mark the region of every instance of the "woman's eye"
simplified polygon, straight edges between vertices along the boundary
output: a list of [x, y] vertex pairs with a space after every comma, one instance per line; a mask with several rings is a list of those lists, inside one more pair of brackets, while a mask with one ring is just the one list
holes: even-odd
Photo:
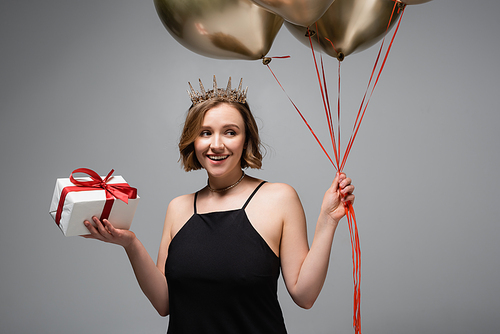
[[206, 130], [205, 130], [201, 132], [200, 135], [201, 136], [209, 136], [210, 134], [210, 132]]
[[237, 135], [236, 134], [236, 132], [232, 130], [229, 130], [225, 133], [227, 134], [231, 136]]

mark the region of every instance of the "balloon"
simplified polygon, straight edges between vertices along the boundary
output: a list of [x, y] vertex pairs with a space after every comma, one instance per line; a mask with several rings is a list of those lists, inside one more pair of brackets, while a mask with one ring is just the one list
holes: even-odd
[[297, 25], [307, 27], [319, 19], [326, 11], [335, 0], [251, 0], [255, 3], [282, 17], [287, 21]]
[[[316, 23], [310, 27], [310, 32], [315, 49], [323, 51], [333, 57], [343, 60], [346, 55], [361, 51], [373, 45], [387, 33], [387, 27], [394, 8], [395, 2], [391, 0], [335, 0], [327, 11]], [[287, 22], [284, 24], [294, 36], [306, 46], [310, 46], [307, 29]], [[391, 22], [391, 28], [395, 23], [400, 14], [398, 8], [402, 8], [406, 5], [397, 2]]]
[[193, 52], [209, 57], [223, 59], [242, 59], [253, 60], [262, 58], [266, 55], [283, 23], [282, 18], [260, 7], [248, 0], [153, 0], [159, 17], [170, 34], [182, 45]]
[[407, 5], [413, 5], [425, 3], [430, 1], [432, 0], [402, 0], [400, 1]]

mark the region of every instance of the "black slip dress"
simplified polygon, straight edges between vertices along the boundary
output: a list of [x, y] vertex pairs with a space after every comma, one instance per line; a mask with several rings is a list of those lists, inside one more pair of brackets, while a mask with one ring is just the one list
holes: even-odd
[[179, 231], [171, 241], [165, 266], [165, 273], [168, 284], [170, 308], [168, 334], [201, 334], [205, 333], [224, 334], [282, 334], [286, 333], [282, 312], [277, 297], [277, 280], [280, 274], [280, 260], [252, 225], [246, 215], [245, 208], [261, 186], [266, 182], [264, 180], [251, 194], [241, 209], [198, 214], [196, 208], [197, 192], [194, 199], [194, 214]]

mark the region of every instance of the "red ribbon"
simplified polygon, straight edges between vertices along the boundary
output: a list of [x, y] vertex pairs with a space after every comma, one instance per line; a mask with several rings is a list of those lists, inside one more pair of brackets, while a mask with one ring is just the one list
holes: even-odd
[[[129, 186], [127, 183], [121, 183], [109, 184], [107, 183], [112, 177], [114, 170], [111, 170], [103, 180], [97, 173], [90, 169], [84, 168], [80, 168], [73, 171], [70, 176], [70, 180], [75, 186], [64, 187], [61, 193], [55, 219], [56, 224], [59, 225], [66, 196], [69, 192], [84, 191], [89, 191], [103, 189], [105, 190], [106, 198], [106, 202], [100, 217], [102, 219], [106, 219], [108, 218], [115, 199], [119, 199], [128, 204], [128, 199], [137, 199], [137, 189]], [[89, 175], [91, 179], [90, 181], [77, 180], [73, 176], [74, 173], [83, 173]]]

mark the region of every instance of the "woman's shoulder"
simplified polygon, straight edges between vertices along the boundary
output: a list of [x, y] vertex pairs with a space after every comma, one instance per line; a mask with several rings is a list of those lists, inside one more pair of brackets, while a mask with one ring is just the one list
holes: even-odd
[[173, 237], [194, 212], [194, 194], [185, 194], [172, 199], [168, 206], [165, 221], [164, 231], [169, 231], [171, 237]]
[[190, 193], [192, 194], [187, 194], [178, 196], [171, 200], [168, 206], [168, 211], [172, 211], [175, 212], [181, 210], [179, 211], [184, 211], [189, 207], [193, 208], [194, 202], [194, 193]]
[[251, 203], [249, 210], [250, 218], [254, 220], [254, 223], [258, 223], [259, 216], [268, 223], [272, 221], [278, 222], [281, 230], [282, 226], [281, 223], [287, 221], [287, 217], [294, 216], [301, 217], [303, 214], [303, 210], [301, 202], [295, 189], [289, 184], [278, 182], [265, 182]]
[[290, 185], [285, 183], [277, 182], [269, 182], [269, 181], [264, 184], [269, 192], [275, 192], [281, 195], [295, 195], [297, 194], [294, 188]]
[[190, 193], [192, 194], [187, 194], [176, 197], [170, 201], [168, 206], [166, 215], [169, 221], [174, 224], [178, 224], [180, 222], [187, 220], [194, 212], [194, 201], [195, 193]]
[[267, 199], [273, 199], [281, 202], [285, 201], [286, 202], [289, 200], [298, 198], [298, 195], [295, 189], [290, 185], [285, 183], [277, 182], [267, 182], [263, 184], [263, 185], [261, 190], [265, 196]]

